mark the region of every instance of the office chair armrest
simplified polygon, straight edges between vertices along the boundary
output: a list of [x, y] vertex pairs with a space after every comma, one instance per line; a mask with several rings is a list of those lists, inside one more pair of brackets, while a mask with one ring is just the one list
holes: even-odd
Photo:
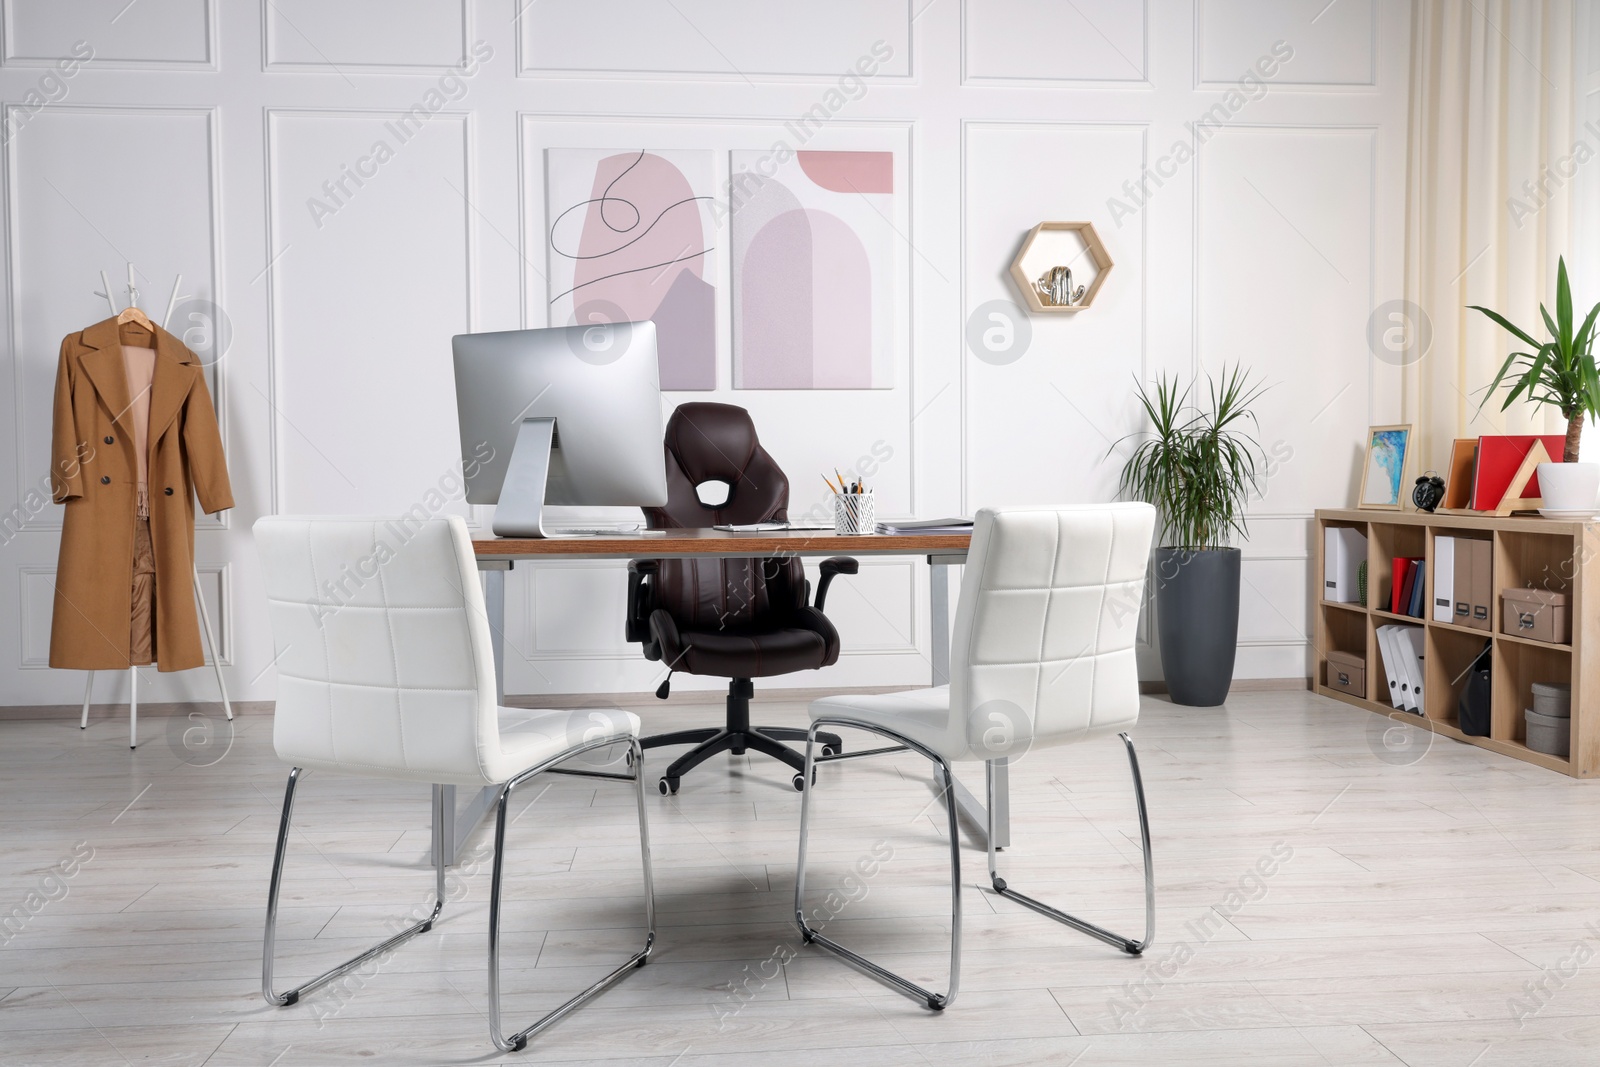
[[687, 669], [681, 665], [685, 652], [676, 622], [667, 609], [657, 608], [648, 615], [649, 638], [645, 644], [646, 658], [656, 661], [665, 661], [669, 668], [675, 670]]
[[656, 575], [659, 569], [657, 560], [629, 560], [628, 567], [627, 605], [625, 620], [625, 638], [627, 642], [644, 644], [646, 658], [659, 659], [659, 644], [653, 639], [648, 619], [653, 609], [654, 596], [649, 579]]
[[818, 586], [814, 606], [819, 611], [824, 611], [827, 592], [834, 577], [839, 574], [854, 575], [858, 573], [859, 565], [856, 559], [848, 557], [831, 557], [822, 561], [819, 568], [821, 577]]

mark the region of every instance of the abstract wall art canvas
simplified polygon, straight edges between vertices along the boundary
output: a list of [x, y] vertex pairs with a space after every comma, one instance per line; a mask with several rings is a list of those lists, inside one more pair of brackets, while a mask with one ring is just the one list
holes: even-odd
[[731, 153], [728, 209], [731, 214], [734, 387], [740, 389], [889, 389], [894, 383], [897, 260], [901, 241], [895, 227], [896, 176], [892, 152], [800, 150], [781, 160], [771, 152], [737, 150]]
[[661, 383], [664, 390], [708, 390], [716, 388], [715, 294], [717, 229], [712, 206], [715, 200], [715, 154], [709, 150], [612, 150], [548, 148], [546, 166], [549, 320], [552, 326], [652, 319], [656, 324]]

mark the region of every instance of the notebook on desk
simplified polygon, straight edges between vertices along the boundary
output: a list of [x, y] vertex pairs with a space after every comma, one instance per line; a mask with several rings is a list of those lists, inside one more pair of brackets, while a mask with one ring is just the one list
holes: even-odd
[[943, 518], [926, 520], [898, 520], [877, 524], [877, 532], [881, 534], [894, 535], [922, 535], [971, 534], [973, 527], [972, 519], [956, 518]]

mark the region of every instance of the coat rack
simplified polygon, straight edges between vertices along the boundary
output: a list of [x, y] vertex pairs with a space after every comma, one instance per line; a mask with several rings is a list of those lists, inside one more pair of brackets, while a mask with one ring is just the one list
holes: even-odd
[[[234, 717], [222, 672], [213, 631], [199, 579], [197, 567], [192, 575], [199, 615], [227, 719], [231, 721]], [[131, 665], [128, 670], [130, 683], [130, 749], [137, 748], [137, 667]], [[87, 674], [80, 729], [87, 729], [95, 672], [91, 670]], [[127, 281], [128, 307], [138, 307], [139, 290], [136, 284], [134, 267], [131, 261], [127, 266]], [[179, 299], [178, 292], [182, 278], [180, 273], [175, 278], [166, 312], [159, 324], [164, 330]], [[106, 273], [102, 270], [100, 274], [103, 290], [94, 293], [106, 300], [114, 317], [120, 313], [115, 303]]]

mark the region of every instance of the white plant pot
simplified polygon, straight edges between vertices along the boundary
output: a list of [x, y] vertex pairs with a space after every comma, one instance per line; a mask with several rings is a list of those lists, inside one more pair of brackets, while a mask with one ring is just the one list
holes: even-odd
[[1600, 499], [1600, 463], [1542, 463], [1537, 465], [1537, 474], [1544, 510], [1572, 512], [1595, 510]]

